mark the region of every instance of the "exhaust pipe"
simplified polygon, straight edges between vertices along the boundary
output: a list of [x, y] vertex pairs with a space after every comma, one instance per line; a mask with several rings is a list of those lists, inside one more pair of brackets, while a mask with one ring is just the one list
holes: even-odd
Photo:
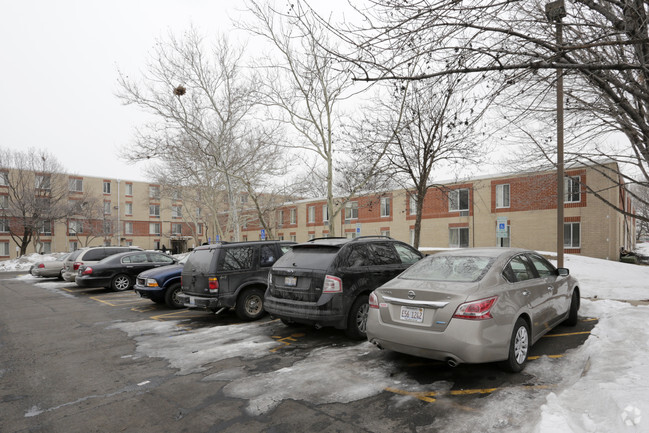
[[453, 368], [457, 366], [459, 363], [454, 358], [449, 357], [446, 361], [449, 366]]
[[373, 340], [370, 340], [370, 343], [376, 346], [378, 349], [383, 350], [383, 348], [379, 342], [375, 339], [371, 339]]

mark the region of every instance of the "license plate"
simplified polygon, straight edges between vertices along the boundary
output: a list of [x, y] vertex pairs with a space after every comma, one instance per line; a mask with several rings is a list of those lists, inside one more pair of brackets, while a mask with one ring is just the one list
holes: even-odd
[[423, 322], [424, 310], [423, 308], [403, 306], [401, 306], [400, 317], [401, 320], [410, 322], [421, 323]]
[[195, 298], [191, 296], [189, 296], [189, 304], [193, 306], [193, 305], [197, 305], [195, 303]]
[[297, 277], [291, 276], [286, 276], [285, 279], [285, 284], [286, 286], [295, 287], [297, 282]]

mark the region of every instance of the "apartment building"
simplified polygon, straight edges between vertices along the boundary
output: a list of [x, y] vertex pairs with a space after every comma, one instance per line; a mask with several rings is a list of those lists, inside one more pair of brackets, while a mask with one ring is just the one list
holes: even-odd
[[[498, 246], [526, 248], [549, 252], [556, 251], [557, 227], [556, 170], [545, 172], [523, 173], [493, 176], [440, 185], [430, 188], [423, 202], [420, 247], [447, 248]], [[631, 201], [622, 188], [610, 179], [610, 173], [617, 172], [617, 164], [611, 162], [603, 166], [590, 166], [571, 167], [565, 171], [564, 222], [564, 252], [605, 259], [619, 260], [620, 248], [633, 249], [635, 245], [635, 220], [624, 216], [595, 196], [595, 192], [602, 198], [627, 210], [631, 209]], [[349, 200], [333, 219], [324, 199], [304, 200], [285, 204], [276, 211], [273, 237], [301, 242], [314, 238], [331, 236], [335, 224], [335, 236], [352, 237], [370, 235], [387, 235], [405, 242], [413, 243], [416, 203], [407, 190], [395, 190], [377, 194], [365, 195]], [[245, 239], [257, 240], [262, 238], [261, 228], [252, 221], [241, 231]]]

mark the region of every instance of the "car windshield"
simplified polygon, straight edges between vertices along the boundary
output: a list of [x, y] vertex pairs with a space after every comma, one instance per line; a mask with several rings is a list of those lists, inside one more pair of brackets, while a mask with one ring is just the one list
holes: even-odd
[[338, 247], [322, 246], [315, 246], [309, 245], [305, 246], [295, 247], [291, 250], [287, 252], [275, 263], [274, 267], [292, 267], [304, 269], [327, 270], [340, 250]]
[[483, 278], [487, 271], [490, 267], [494, 259], [490, 257], [468, 256], [433, 255], [416, 263], [399, 276], [400, 279], [457, 282], [476, 282]]

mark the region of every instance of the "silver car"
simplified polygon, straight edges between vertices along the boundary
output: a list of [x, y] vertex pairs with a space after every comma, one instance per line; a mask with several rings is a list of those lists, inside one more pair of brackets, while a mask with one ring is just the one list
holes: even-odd
[[565, 268], [556, 268], [538, 253], [528, 250], [504, 248], [476, 248], [444, 252], [426, 257], [392, 280], [372, 292], [369, 299], [370, 308], [367, 323], [367, 339], [380, 348], [448, 362], [452, 367], [460, 363], [479, 363], [501, 361], [506, 370], [517, 372], [524, 368], [530, 346], [559, 323], [576, 326], [580, 302], [578, 282]]
[[53, 260], [38, 262], [34, 263], [30, 270], [31, 275], [39, 277], [58, 277], [59, 279], [63, 279], [62, 275], [64, 263], [69, 255], [69, 253], [59, 258]]

